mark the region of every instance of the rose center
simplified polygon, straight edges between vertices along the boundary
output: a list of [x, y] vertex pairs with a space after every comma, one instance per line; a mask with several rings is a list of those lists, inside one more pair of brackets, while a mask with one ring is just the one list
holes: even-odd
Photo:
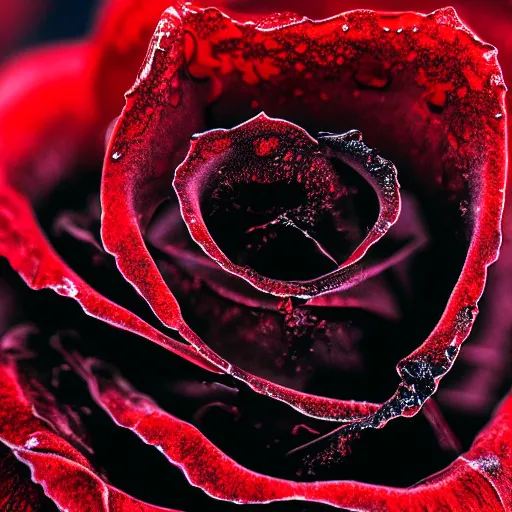
[[[238, 148], [236, 156], [226, 161], [212, 178], [203, 195], [201, 208], [207, 228], [222, 251], [236, 264], [250, 267], [261, 275], [280, 280], [308, 280], [335, 270], [349, 256], [363, 237], [365, 228], [372, 225], [378, 212], [370, 187], [348, 167], [334, 164], [318, 152], [275, 139], [257, 137]], [[358, 210], [357, 205], [367, 206]]]
[[371, 245], [378, 241], [397, 219], [400, 207], [396, 170], [392, 163], [380, 157], [363, 143], [361, 134], [355, 130], [342, 134], [320, 133], [318, 142], [293, 123], [260, 115], [230, 130], [213, 130], [195, 137], [186, 159], [176, 170], [174, 185], [180, 204], [183, 217], [193, 239], [215, 260], [228, 271], [242, 277], [260, 289], [281, 296], [293, 295], [303, 297], [317, 295], [325, 286], [338, 288], [353, 281], [362, 267], [358, 263]]

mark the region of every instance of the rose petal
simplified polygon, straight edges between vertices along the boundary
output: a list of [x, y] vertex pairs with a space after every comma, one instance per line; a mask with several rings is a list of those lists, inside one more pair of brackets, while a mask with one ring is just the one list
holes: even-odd
[[[32, 289], [51, 288], [59, 294], [76, 299], [88, 314], [116, 326], [149, 338], [183, 354], [203, 367], [213, 369], [211, 365], [202, 361], [195, 350], [160, 333], [132, 313], [111, 302], [93, 290], [70, 269], [58, 256], [45, 238], [35, 220], [28, 197], [35, 202], [42, 199], [69, 171], [71, 162], [85, 151], [90, 143], [89, 132], [96, 127], [89, 87], [90, 83], [85, 72], [90, 54], [90, 47], [84, 44], [51, 48], [26, 55], [3, 70], [0, 76], [0, 117], [2, 134], [0, 138], [0, 252]], [[58, 63], [54, 74], [44, 74], [39, 71], [50, 63]], [[53, 109], [40, 109], [41, 103], [52, 103]], [[77, 101], [70, 91], [81, 95], [81, 101]], [[24, 123], [22, 128], [14, 129], [20, 122]]]
[[202, 435], [199, 430], [160, 409], [149, 397], [138, 392], [112, 368], [92, 359], [83, 359], [76, 354], [64, 354], [68, 362], [87, 381], [92, 397], [112, 418], [117, 424], [134, 432], [147, 444], [154, 446], [165, 455], [169, 462], [182, 470], [191, 484], [198, 487], [212, 497], [241, 504], [267, 503], [294, 499], [324, 503], [340, 508], [347, 508], [363, 511], [377, 510], [394, 511], [447, 510], [472, 509], [486, 511], [499, 509], [509, 510], [510, 496], [509, 482], [512, 475], [512, 458], [509, 447], [512, 434], [512, 399], [510, 395], [499, 409], [490, 425], [480, 434], [470, 450], [441, 472], [409, 489], [390, 488], [349, 481], [295, 482], [270, 477], [248, 470], [223, 453]]
[[137, 500], [108, 484], [96, 474], [95, 470], [84, 456], [33, 414], [31, 405], [21, 391], [13, 370], [9, 363], [4, 360], [0, 364], [0, 394], [2, 405], [0, 412], [0, 441], [9, 447], [18, 459], [29, 466], [32, 474], [32, 479], [43, 487], [45, 493], [61, 509], [79, 512], [86, 510], [136, 512], [173, 512], [168, 509], [153, 506]]
[[[70, 164], [79, 156], [86, 155], [91, 146], [88, 142], [93, 124], [95, 111], [90, 92], [90, 77], [86, 71], [91, 48], [86, 42], [39, 49], [15, 58], [0, 70], [0, 114], [2, 133], [0, 144], [2, 178], [35, 201], [41, 201], [52, 188], [70, 172]], [[47, 69], [51, 65], [53, 73], [41, 73], [41, 69]], [[41, 105], [51, 105], [52, 109], [41, 108]], [[75, 94], [82, 100], [77, 102]]]
[[45, 510], [46, 500], [41, 489], [36, 486], [30, 479], [23, 470], [26, 470], [19, 461], [17, 461], [14, 455], [3, 447], [0, 450], [0, 509], [8, 511], [10, 510], [18, 512], [37, 512], [41, 510]]
[[175, 2], [171, 0], [155, 0], [148, 2], [141, 0], [111, 0], [105, 2], [92, 33], [91, 38], [96, 48], [97, 55], [93, 65], [94, 86], [96, 95], [98, 99], [100, 111], [105, 120], [109, 120], [118, 115], [123, 105], [123, 95], [132, 85], [142, 62], [155, 27], [163, 11]]
[[[195, 350], [161, 333], [132, 313], [107, 299], [92, 289], [77, 275], [63, 263], [40, 232], [25, 199], [13, 189], [4, 188], [0, 196], [2, 207], [0, 211], [0, 222], [2, 238], [0, 238], [0, 251], [24, 280], [28, 286], [36, 290], [48, 288], [63, 296], [75, 299], [82, 307], [87, 314], [114, 326], [144, 337], [174, 352], [206, 369], [217, 371], [213, 366], [202, 360]], [[17, 222], [10, 222], [15, 217]]]

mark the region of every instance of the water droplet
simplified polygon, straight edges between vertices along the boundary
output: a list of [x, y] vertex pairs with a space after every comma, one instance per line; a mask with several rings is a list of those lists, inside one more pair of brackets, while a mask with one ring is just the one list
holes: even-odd
[[503, 115], [502, 113], [498, 113], [493, 116], [497, 119], [500, 119], [504, 116]]
[[344, 24], [342, 27], [343, 32], [345, 32], [345, 33], [349, 31], [349, 26], [348, 24]]
[[121, 153], [117, 151], [112, 154], [112, 158], [115, 162], [116, 161], [120, 159], [122, 155]]
[[25, 443], [25, 448], [27, 449], [31, 449], [35, 448], [39, 445], [39, 441], [36, 436], [31, 436]]
[[78, 290], [75, 285], [71, 280], [67, 278], [63, 278], [61, 284], [57, 284], [50, 287], [54, 290], [54, 291], [61, 295], [72, 298], [76, 297], [78, 293]]

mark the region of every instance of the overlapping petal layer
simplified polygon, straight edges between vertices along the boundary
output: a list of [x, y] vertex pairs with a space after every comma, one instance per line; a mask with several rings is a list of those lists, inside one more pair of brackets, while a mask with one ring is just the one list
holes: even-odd
[[[78, 301], [87, 314], [146, 338], [211, 372], [223, 372], [247, 383], [255, 391], [287, 403], [308, 416], [333, 420], [359, 420], [343, 430], [380, 427], [393, 417], [416, 414], [450, 368], [473, 323], [489, 266], [498, 256], [506, 167], [506, 114], [504, 108], [504, 87], [494, 49], [475, 38], [449, 8], [428, 16], [355, 11], [319, 23], [294, 15], [273, 16], [254, 23], [237, 23], [216, 10], [177, 5], [164, 13], [154, 33], [149, 52], [109, 142], [102, 183], [103, 239], [107, 250], [115, 256], [122, 274], [146, 300], [164, 325], [178, 331], [187, 344], [175, 341], [93, 290], [61, 260], [41, 232], [32, 209], [61, 181], [67, 179], [75, 164], [100, 154], [99, 143], [121, 105], [120, 95], [131, 81], [160, 12], [169, 5], [169, 1], [151, 4], [111, 2], [89, 43], [45, 50], [17, 61], [0, 76], [1, 155], [0, 160], [0, 252], [33, 290], [47, 288]], [[172, 191], [173, 171], [187, 154], [191, 134], [211, 128], [230, 128], [261, 111], [299, 124], [310, 131], [362, 129], [368, 142], [397, 164], [400, 181], [440, 199], [440, 207], [449, 215], [463, 203], [468, 214], [450, 219], [454, 235], [467, 239], [465, 264], [442, 317], [424, 344], [398, 365], [401, 382], [397, 392], [384, 406], [312, 396], [257, 377], [219, 356], [185, 324], [180, 308], [145, 247], [144, 233], [157, 207]], [[215, 448], [197, 429], [164, 412], [116, 375], [109, 381], [94, 373], [92, 362], [80, 367], [95, 399], [121, 425], [133, 430], [148, 443], [161, 446], [170, 462], [181, 467], [193, 484], [220, 499], [250, 504], [301, 498], [359, 510], [408, 508], [455, 509], [470, 505], [483, 510], [510, 509], [510, 400], [506, 401], [474, 446], [442, 473], [408, 490], [383, 488], [350, 482], [299, 483], [274, 479], [248, 471]], [[165, 510], [136, 501], [102, 480], [82, 455], [32, 415], [11, 363], [0, 366], [3, 403], [2, 441], [32, 469], [33, 477], [59, 506], [72, 510]], [[52, 75], [41, 73], [41, 67], [52, 63], [57, 72]], [[210, 472], [201, 471], [206, 461], [213, 461]], [[324, 295], [311, 301], [335, 300]], [[52, 110], [39, 107], [50, 102]]]

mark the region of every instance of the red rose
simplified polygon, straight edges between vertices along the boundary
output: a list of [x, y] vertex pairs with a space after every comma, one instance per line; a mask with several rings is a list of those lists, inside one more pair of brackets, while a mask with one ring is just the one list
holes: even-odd
[[[6, 266], [2, 286], [3, 337], [0, 343], [0, 439], [3, 444], [1, 510], [227, 510], [233, 503], [306, 510], [326, 505], [352, 510], [511, 510], [511, 397], [506, 398], [474, 442], [473, 437], [509, 386], [508, 241], [505, 237], [501, 258], [491, 271], [488, 292], [481, 301], [489, 265], [496, 261], [500, 249], [507, 163], [505, 87], [495, 48], [475, 36], [449, 7], [425, 14], [354, 10], [338, 15], [329, 3], [279, 5], [279, 10], [304, 12], [320, 22], [287, 12], [267, 15], [276, 5], [226, 1], [216, 7], [195, 7], [169, 1], [111, 1], [107, 3], [88, 37], [79, 42], [33, 50], [5, 64], [0, 73], [0, 251], [25, 284]], [[480, 37], [492, 22], [504, 25], [488, 38], [505, 52], [505, 74], [509, 74], [505, 2], [482, 14], [477, 4], [460, 8]], [[407, 8], [391, 1], [367, 7], [394, 11]], [[482, 313], [464, 348], [480, 307]]]

